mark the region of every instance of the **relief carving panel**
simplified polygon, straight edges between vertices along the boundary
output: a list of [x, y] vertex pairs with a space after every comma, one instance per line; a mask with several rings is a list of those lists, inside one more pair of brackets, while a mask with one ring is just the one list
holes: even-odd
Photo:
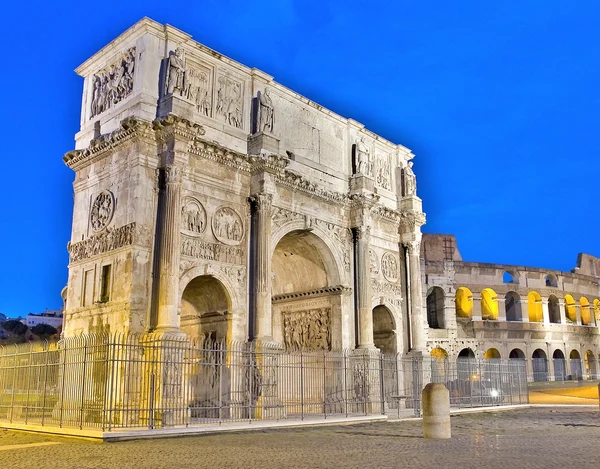
[[134, 242], [148, 246], [150, 243], [150, 237], [148, 232], [142, 227], [136, 228], [136, 223], [132, 223], [112, 230], [108, 229], [85, 240], [75, 243], [69, 243], [67, 247], [70, 257], [70, 262], [76, 262], [97, 255], [102, 254], [133, 244]]
[[95, 233], [101, 231], [107, 227], [111, 221], [114, 214], [115, 204], [114, 196], [111, 191], [105, 190], [97, 195], [91, 207], [89, 222], [92, 229]]
[[244, 228], [242, 220], [240, 216], [233, 208], [227, 207], [220, 207], [215, 213], [212, 218], [212, 230], [216, 239], [227, 245], [239, 245], [244, 236]]
[[183, 204], [181, 218], [181, 231], [192, 236], [197, 236], [205, 232], [206, 228], [207, 218], [206, 212], [202, 204], [196, 199], [192, 197], [186, 197]]
[[218, 79], [217, 102], [216, 100], [215, 118], [224, 120], [227, 124], [240, 129], [243, 127], [243, 90], [242, 83], [226, 75], [221, 75]]
[[331, 346], [331, 307], [325, 307], [301, 311], [287, 312], [282, 312], [283, 318], [283, 323], [284, 341], [287, 348], [293, 350], [330, 350]]
[[382, 256], [381, 265], [382, 273], [387, 280], [393, 283], [397, 282], [399, 278], [399, 266], [398, 259], [391, 253], [387, 252]]
[[245, 259], [245, 254], [243, 249], [238, 247], [206, 242], [194, 237], [183, 235], [181, 245], [181, 255], [200, 259], [211, 260], [235, 264], [243, 264]]
[[128, 96], [133, 90], [134, 71], [135, 67], [136, 48], [133, 47], [129, 49], [114, 62], [92, 77], [92, 94], [90, 114], [90, 119], [114, 106]]

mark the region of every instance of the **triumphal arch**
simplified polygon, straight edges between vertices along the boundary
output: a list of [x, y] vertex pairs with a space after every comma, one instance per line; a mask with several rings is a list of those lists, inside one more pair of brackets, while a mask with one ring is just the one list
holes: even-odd
[[65, 163], [75, 172], [74, 207], [64, 332], [66, 336], [89, 332], [153, 332], [236, 342], [257, 341], [302, 350], [380, 349], [389, 354], [425, 351], [420, 264], [420, 227], [426, 222], [416, 190], [410, 150], [374, 134], [357, 121], [339, 116], [278, 83], [265, 72], [242, 65], [198, 43], [176, 28], [144, 18], [76, 69], [84, 79], [80, 126], [74, 150], [64, 156]]

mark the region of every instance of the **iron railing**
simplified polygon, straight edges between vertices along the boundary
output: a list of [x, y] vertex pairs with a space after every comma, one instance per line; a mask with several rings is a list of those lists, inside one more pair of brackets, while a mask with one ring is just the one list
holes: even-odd
[[420, 415], [420, 394], [427, 382], [442, 382], [449, 388], [453, 407], [515, 404], [527, 402], [526, 362], [520, 360], [452, 361], [415, 357], [410, 358], [362, 350], [320, 351], [286, 351], [275, 345], [248, 343], [224, 343], [145, 334], [141, 335], [92, 335], [62, 339], [58, 342], [38, 342], [0, 347], [0, 427], [3, 422], [60, 427], [99, 428], [105, 431], [121, 428], [150, 428], [264, 420], [305, 419], [381, 414], [397, 416]]

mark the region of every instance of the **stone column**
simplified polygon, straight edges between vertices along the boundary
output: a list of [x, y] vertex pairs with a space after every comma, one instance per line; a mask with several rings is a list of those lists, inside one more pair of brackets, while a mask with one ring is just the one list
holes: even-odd
[[408, 264], [409, 272], [411, 305], [409, 307], [411, 314], [410, 320], [411, 322], [411, 329], [412, 347], [414, 351], [424, 352], [426, 349], [426, 340], [423, 313], [421, 276], [420, 265], [420, 240], [407, 243]]
[[528, 304], [528, 300], [520, 300], [519, 303], [520, 303], [522, 319], [522, 322], [529, 322]]
[[255, 333], [255, 339], [261, 341], [272, 341], [272, 313], [271, 306], [272, 278], [271, 263], [272, 257], [271, 236], [272, 226], [271, 219], [273, 194], [261, 193], [251, 197], [255, 205], [256, 215], [256, 239], [255, 246], [256, 250], [255, 263], [256, 287], [255, 314], [256, 312], [255, 324], [256, 328]]
[[498, 297], [497, 299], [498, 311], [498, 321], [506, 321], [506, 300], [503, 296], [503, 298]]
[[373, 334], [372, 295], [370, 272], [370, 257], [369, 253], [370, 245], [370, 227], [362, 226], [356, 229], [356, 270], [355, 274], [357, 278], [357, 305], [359, 324], [358, 347], [365, 349], [374, 349]]
[[481, 293], [479, 292], [475, 292], [477, 293], [473, 293], [472, 299], [473, 301], [472, 320], [475, 321], [481, 321], [482, 319], [481, 297]]
[[560, 323], [564, 325], [565, 324], [567, 323], [565, 305], [565, 303], [563, 299], [559, 299], [558, 302], [558, 306], [560, 314]]
[[159, 244], [160, 266], [157, 331], [164, 332], [170, 331], [178, 332], [180, 324], [178, 312], [180, 245], [181, 190], [183, 168], [176, 165], [167, 165], [164, 169], [165, 180], [164, 188], [163, 211], [160, 218], [161, 228], [161, 236]]
[[545, 324], [549, 324], [550, 322], [549, 312], [548, 303], [548, 299], [542, 299], [542, 303], [543, 323]]

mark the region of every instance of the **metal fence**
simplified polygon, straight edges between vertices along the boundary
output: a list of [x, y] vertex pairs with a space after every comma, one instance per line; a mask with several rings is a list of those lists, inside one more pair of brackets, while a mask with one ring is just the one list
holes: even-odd
[[501, 405], [527, 402], [526, 366], [524, 361], [440, 361], [428, 358], [403, 358], [398, 355], [383, 355], [376, 351], [353, 350], [308, 352], [283, 350], [275, 345], [258, 345], [253, 343], [227, 344], [216, 342], [196, 342], [178, 337], [147, 335], [96, 335], [68, 338], [55, 343], [41, 342], [0, 347], [0, 425], [4, 422], [61, 427], [93, 427], [108, 431], [119, 428], [150, 428], [264, 420], [305, 419], [380, 414], [400, 416], [420, 414], [422, 387], [429, 382], [442, 382], [450, 389], [451, 405], [455, 407]]

